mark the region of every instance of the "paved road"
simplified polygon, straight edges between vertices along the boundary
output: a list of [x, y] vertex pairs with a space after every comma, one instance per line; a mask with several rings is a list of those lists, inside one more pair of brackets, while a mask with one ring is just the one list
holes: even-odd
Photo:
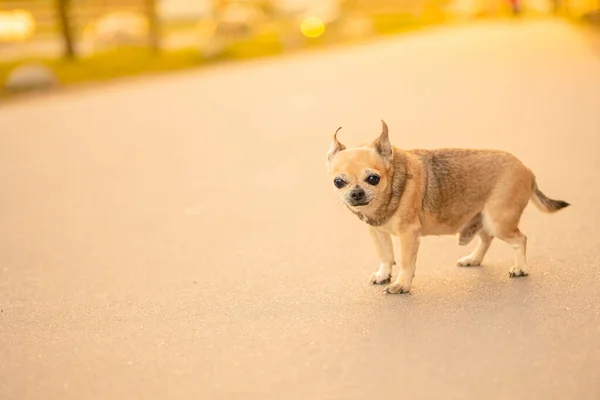
[[[430, 399], [600, 399], [600, 189], [600, 60], [576, 30], [557, 21], [487, 23], [414, 34], [365, 46], [222, 67], [20, 102], [0, 109], [0, 396], [4, 400], [44, 399], [371, 399], [380, 397]], [[366, 281], [378, 265], [367, 231], [336, 199], [323, 162], [332, 132], [342, 124], [341, 140], [350, 145], [368, 141], [379, 132], [379, 118], [386, 118], [394, 144], [407, 148], [456, 146], [501, 148], [516, 153], [536, 172], [541, 188], [550, 196], [570, 201], [574, 206], [552, 217], [527, 208], [521, 229], [529, 235], [530, 278], [508, 279], [513, 249], [495, 242], [483, 268], [455, 268], [455, 260], [471, 249], [457, 247], [455, 237], [433, 237], [423, 240], [412, 295], [384, 296]]]

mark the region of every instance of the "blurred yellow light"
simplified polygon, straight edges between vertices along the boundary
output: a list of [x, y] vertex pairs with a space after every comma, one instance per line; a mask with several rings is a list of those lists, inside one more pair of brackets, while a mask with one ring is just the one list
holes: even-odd
[[32, 16], [29, 12], [22, 10], [12, 10], [10, 11], [0, 11], [0, 40], [23, 40], [29, 38], [34, 33], [35, 27], [35, 22]]
[[324, 33], [325, 29], [325, 25], [319, 18], [315, 17], [308, 17], [302, 21], [301, 27], [301, 31], [303, 35], [307, 37], [314, 38], [318, 37]]

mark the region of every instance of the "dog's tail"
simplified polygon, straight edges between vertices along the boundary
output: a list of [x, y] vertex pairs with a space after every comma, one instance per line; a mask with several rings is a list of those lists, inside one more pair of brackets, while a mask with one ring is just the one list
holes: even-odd
[[540, 211], [548, 213], [553, 213], [571, 205], [565, 201], [559, 200], [555, 200], [548, 197], [539, 189], [535, 180], [532, 186], [532, 190], [531, 199], [535, 205]]

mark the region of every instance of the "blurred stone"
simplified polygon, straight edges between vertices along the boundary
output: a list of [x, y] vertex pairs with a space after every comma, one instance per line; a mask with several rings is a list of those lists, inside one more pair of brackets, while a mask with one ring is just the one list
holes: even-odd
[[46, 88], [58, 85], [59, 83], [58, 79], [52, 69], [41, 63], [26, 63], [14, 68], [9, 74], [4, 85], [5, 90], [10, 91], [28, 90]]

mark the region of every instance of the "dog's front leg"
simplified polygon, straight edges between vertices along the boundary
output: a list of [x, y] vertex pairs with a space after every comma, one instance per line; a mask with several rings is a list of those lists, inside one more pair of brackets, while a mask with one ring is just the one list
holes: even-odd
[[370, 278], [370, 282], [374, 284], [382, 284], [389, 283], [391, 279], [392, 268], [395, 263], [394, 256], [393, 242], [390, 234], [381, 231], [373, 226], [369, 226], [369, 231], [373, 240], [377, 253], [381, 263], [380, 264], [379, 270], [373, 273]]
[[408, 293], [410, 290], [413, 278], [415, 274], [417, 256], [420, 240], [420, 233], [418, 229], [410, 229], [401, 233], [399, 237], [401, 252], [400, 272], [396, 280], [390, 285], [385, 288], [382, 293], [398, 294], [399, 293]]

